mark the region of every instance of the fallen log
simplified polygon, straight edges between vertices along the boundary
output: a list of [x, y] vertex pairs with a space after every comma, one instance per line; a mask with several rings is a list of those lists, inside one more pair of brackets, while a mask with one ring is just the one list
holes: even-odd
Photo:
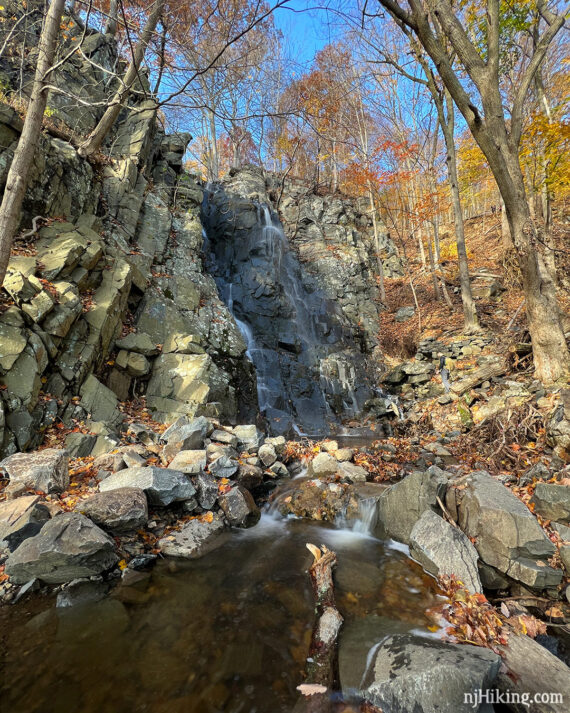
[[316, 604], [316, 614], [305, 672], [305, 681], [297, 688], [302, 694], [294, 709], [294, 713], [325, 713], [333, 709], [333, 693], [339, 686], [337, 640], [343, 619], [335, 604], [332, 570], [336, 563], [336, 554], [322, 545], [320, 549], [313, 545], [306, 544], [314, 557], [314, 561], [309, 570]]
[[451, 384], [451, 391], [459, 396], [482, 383], [494, 377], [504, 374], [506, 370], [506, 362], [503, 360], [486, 364], [475, 370], [461, 379]]

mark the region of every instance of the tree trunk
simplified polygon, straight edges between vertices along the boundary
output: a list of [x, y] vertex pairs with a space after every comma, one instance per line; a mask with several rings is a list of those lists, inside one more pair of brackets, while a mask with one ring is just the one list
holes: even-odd
[[115, 36], [117, 32], [118, 24], [118, 0], [110, 0], [109, 12], [104, 31], [104, 33], [111, 36]]
[[78, 152], [80, 156], [87, 157], [99, 150], [105, 138], [115, 122], [131, 89], [139, 75], [139, 70], [147, 48], [163, 10], [165, 0], [156, 0], [154, 7], [148, 18], [139, 40], [134, 49], [130, 64], [121, 83], [121, 87], [116, 93], [99, 122], [85, 142], [79, 147]]
[[65, 5], [65, 0], [52, 0], [46, 16], [40, 38], [38, 52], [38, 60], [31, 97], [21, 135], [9, 171], [0, 209], [0, 287], [3, 283], [10, 256], [12, 242], [20, 221], [20, 212], [28, 181], [29, 170], [34, 157], [42, 125], [43, 117], [47, 101], [46, 81], [49, 70], [53, 63], [60, 29], [61, 18]]
[[447, 122], [443, 116], [440, 122], [445, 141], [447, 154], [446, 158], [448, 171], [448, 180], [450, 188], [455, 227], [455, 234], [459, 265], [461, 293], [464, 316], [465, 333], [473, 333], [479, 329], [479, 325], [475, 303], [472, 295], [464, 230], [464, 220], [459, 189], [456, 149], [454, 139], [454, 111], [452, 99], [449, 92], [445, 92], [447, 115]]
[[511, 232], [518, 255], [518, 261], [520, 265], [528, 324], [533, 348], [533, 359], [537, 377], [544, 383], [552, 383], [567, 374], [570, 363], [569, 353], [562, 328], [555, 284], [549, 263], [549, 256], [545, 256], [544, 236], [540, 236], [536, 226], [531, 219], [527, 201], [512, 205], [506, 205]]

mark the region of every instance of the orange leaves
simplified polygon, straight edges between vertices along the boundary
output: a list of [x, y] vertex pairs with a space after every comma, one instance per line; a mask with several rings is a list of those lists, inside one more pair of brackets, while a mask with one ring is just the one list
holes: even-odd
[[483, 594], [472, 594], [463, 587], [463, 583], [452, 577], [445, 576], [439, 580], [443, 590], [451, 601], [443, 608], [443, 616], [451, 624], [446, 630], [447, 634], [460, 642], [483, 646], [495, 650], [498, 645], [507, 644], [508, 632], [505, 628], [503, 619], [489, 602]]

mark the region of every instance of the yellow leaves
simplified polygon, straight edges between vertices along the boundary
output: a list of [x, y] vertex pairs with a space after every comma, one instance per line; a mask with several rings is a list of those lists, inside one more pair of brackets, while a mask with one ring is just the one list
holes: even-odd
[[120, 560], [117, 566], [118, 566], [121, 571], [125, 570], [127, 567], [128, 566], [126, 561], [127, 560], [124, 559]]

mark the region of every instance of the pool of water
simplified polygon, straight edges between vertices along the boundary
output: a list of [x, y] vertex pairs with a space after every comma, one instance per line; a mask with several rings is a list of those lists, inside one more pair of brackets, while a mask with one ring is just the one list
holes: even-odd
[[370, 649], [386, 634], [414, 629], [429, 635], [433, 622], [426, 611], [441, 602], [435, 582], [408, 558], [406, 548], [352, 531], [264, 514], [255, 529], [228, 532], [218, 549], [195, 561], [163, 560], [138, 582], [116, 588], [111, 596], [102, 601], [66, 609], [55, 609], [53, 599], [23, 602], [0, 610], [0, 633], [4, 661], [0, 668], [0, 708], [7, 713], [210, 713], [280, 713], [292, 710], [299, 696], [296, 687], [302, 682], [313, 622], [314, 602], [307, 570], [313, 560], [304, 543], [325, 544], [339, 556], [335, 576], [338, 606], [345, 620], [340, 638], [339, 661], [341, 684], [346, 692], [358, 687]]

